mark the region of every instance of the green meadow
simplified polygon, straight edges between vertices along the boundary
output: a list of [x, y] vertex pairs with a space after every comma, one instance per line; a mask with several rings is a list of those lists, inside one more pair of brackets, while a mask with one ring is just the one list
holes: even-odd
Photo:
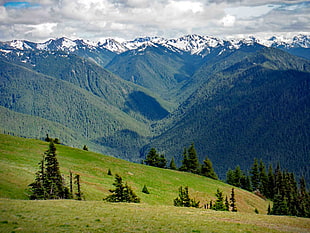
[[[27, 187], [34, 179], [38, 166], [43, 154], [48, 148], [48, 143], [37, 140], [21, 138], [0, 134], [0, 232], [310, 232], [310, 220], [303, 218], [265, 215], [269, 202], [249, 192], [239, 189], [235, 189], [238, 212], [236, 213], [207, 210], [203, 208], [182, 208], [173, 206], [173, 201], [178, 195], [178, 187], [183, 186], [189, 186], [190, 196], [200, 201], [201, 206], [215, 199], [215, 194], [218, 187], [225, 195], [230, 196], [232, 186], [226, 184], [222, 182], [192, 174], [132, 163], [112, 157], [92, 152], [60, 145], [56, 145], [58, 159], [62, 173], [68, 183], [69, 170], [81, 176], [81, 185], [85, 201], [66, 200], [28, 201]], [[141, 199], [141, 203], [137, 204], [121, 203], [108, 203], [101, 200], [109, 194], [116, 173], [120, 175], [132, 188]], [[145, 184], [151, 194], [142, 194], [142, 189]], [[110, 168], [113, 176], [107, 174]], [[256, 208], [260, 214], [253, 213]]]

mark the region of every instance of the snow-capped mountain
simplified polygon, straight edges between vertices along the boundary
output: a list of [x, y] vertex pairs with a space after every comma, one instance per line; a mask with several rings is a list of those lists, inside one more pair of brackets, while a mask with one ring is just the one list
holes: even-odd
[[224, 40], [219, 38], [207, 36], [193, 35], [186, 35], [179, 38], [173, 39], [167, 39], [159, 37], [142, 37], [127, 41], [121, 42], [111, 38], [102, 40], [95, 42], [80, 39], [76, 40], [72, 40], [64, 37], [55, 39], [51, 39], [43, 43], [36, 43], [23, 40], [15, 40], [8, 42], [0, 42], [0, 48], [2, 52], [7, 53], [14, 49], [21, 50], [34, 50], [57, 51], [61, 51], [71, 53], [79, 53], [87, 51], [91, 53], [100, 53], [109, 51], [115, 54], [120, 54], [130, 50], [137, 50], [141, 51], [150, 46], [160, 45], [174, 52], [181, 53], [188, 53], [192, 55], [198, 55], [203, 57], [216, 48], [222, 48], [227, 50], [239, 49], [242, 45], [251, 46], [255, 44], [260, 44], [267, 47], [273, 47], [287, 50], [300, 48], [303, 49], [310, 49], [310, 35], [298, 35], [291, 38], [287, 38], [279, 36], [274, 36], [268, 39], [262, 39], [251, 36], [241, 39]]

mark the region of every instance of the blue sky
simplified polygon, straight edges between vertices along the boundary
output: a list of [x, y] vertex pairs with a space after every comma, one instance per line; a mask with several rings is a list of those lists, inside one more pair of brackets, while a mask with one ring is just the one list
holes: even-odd
[[39, 7], [40, 5], [39, 3], [35, 3], [27, 2], [23, 1], [25, 2], [7, 2], [2, 5], [6, 8], [15, 8], [15, 9], [30, 8]]
[[232, 37], [238, 37], [251, 35], [265, 37], [273, 35], [291, 36], [301, 33], [310, 33], [310, 1], [288, 0], [281, 1], [263, 0], [155, 0], [151, 1], [147, 0], [42, 0], [14, 1], [0, 0], [0, 40], [25, 39], [35, 41], [42, 41], [52, 38], [65, 36], [73, 39], [78, 38], [93, 40], [109, 37], [131, 39], [141, 36], [159, 36], [169, 38], [175, 38], [187, 34], [195, 34], [215, 36], [223, 38]]

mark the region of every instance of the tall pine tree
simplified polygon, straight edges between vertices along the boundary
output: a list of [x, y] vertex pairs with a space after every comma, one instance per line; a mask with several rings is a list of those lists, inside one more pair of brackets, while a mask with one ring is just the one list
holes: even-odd
[[214, 179], [218, 179], [217, 175], [214, 170], [213, 167], [211, 160], [207, 157], [206, 157], [201, 167], [201, 175]]
[[233, 212], [237, 212], [236, 202], [234, 188], [232, 188], [231, 192], [230, 203], [231, 211]]
[[192, 173], [199, 173], [199, 163], [196, 151], [194, 145], [194, 143], [192, 143], [188, 150], [188, 171]]

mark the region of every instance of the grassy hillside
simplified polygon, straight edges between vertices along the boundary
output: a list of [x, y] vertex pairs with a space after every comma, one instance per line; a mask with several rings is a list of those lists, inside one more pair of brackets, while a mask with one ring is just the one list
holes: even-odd
[[[224, 190], [225, 194], [229, 195], [231, 187], [221, 182], [191, 174], [151, 167], [139, 164], [135, 164], [111, 157], [63, 146], [57, 145], [58, 160], [63, 174], [68, 175], [69, 169], [81, 175], [82, 181], [82, 189], [87, 201], [63, 200], [31, 201], [27, 199], [25, 188], [34, 178], [34, 174], [37, 170], [37, 164], [43, 153], [48, 147], [47, 142], [31, 139], [21, 138], [0, 134], [0, 172], [1, 176], [0, 183], [0, 232], [14, 232], [18, 231], [25, 232], [309, 232], [310, 220], [303, 218], [276, 216], [268, 216], [264, 214], [255, 214], [253, 210], [257, 208], [260, 213], [265, 213], [268, 203], [256, 196], [240, 189], [236, 189], [237, 204], [239, 212], [235, 213], [192, 208], [173, 207], [173, 200], [178, 194], [177, 188], [181, 185], [188, 185], [190, 189], [190, 194], [203, 202], [214, 198], [214, 194], [217, 188]], [[121, 175], [141, 198], [142, 202], [138, 204], [120, 203], [106, 203], [101, 199], [108, 194], [108, 189], [112, 188], [114, 177], [106, 175], [108, 170]], [[141, 192], [143, 185], [147, 185], [150, 195]]]
[[191, 208], [185, 208], [166, 206], [155, 206], [144, 204], [134, 204], [122, 203], [112, 204], [101, 201], [72, 201], [68, 200], [48, 201], [29, 201], [0, 199], [0, 231], [3, 232], [230, 232], [259, 232], [263, 233], [270, 232], [295, 232], [304, 233], [309, 232], [310, 219], [292, 217], [272, 216], [243, 213], [231, 213]]
[[[178, 197], [178, 188], [181, 186], [189, 186], [190, 195], [199, 200], [203, 204], [211, 200], [215, 200], [215, 193], [217, 188], [224, 191], [225, 195], [230, 196], [231, 186], [224, 183], [207, 178], [192, 174], [146, 166], [147, 165], [136, 164], [115, 158], [60, 145], [57, 145], [58, 160], [63, 174], [67, 177], [70, 169], [74, 173], [80, 174], [82, 181], [82, 191], [84, 192], [86, 200], [102, 200], [102, 198], [109, 194], [109, 189], [113, 188], [114, 176], [107, 176], [108, 168], [114, 174], [118, 173], [135, 191], [141, 199], [142, 203], [146, 203], [152, 205], [165, 205], [172, 206], [174, 198]], [[45, 141], [21, 138], [0, 134], [0, 152], [1, 156], [0, 165], [1, 169], [0, 192], [0, 198], [21, 199], [27, 199], [26, 191], [27, 185], [33, 181], [35, 172], [38, 170], [38, 165], [43, 153], [48, 149], [48, 145]], [[256, 207], [262, 213], [266, 213], [268, 202], [263, 200], [249, 192], [237, 188], [236, 193], [237, 204], [239, 211], [244, 212], [253, 213]], [[148, 187], [150, 194], [148, 195], [141, 192], [144, 185]]]

